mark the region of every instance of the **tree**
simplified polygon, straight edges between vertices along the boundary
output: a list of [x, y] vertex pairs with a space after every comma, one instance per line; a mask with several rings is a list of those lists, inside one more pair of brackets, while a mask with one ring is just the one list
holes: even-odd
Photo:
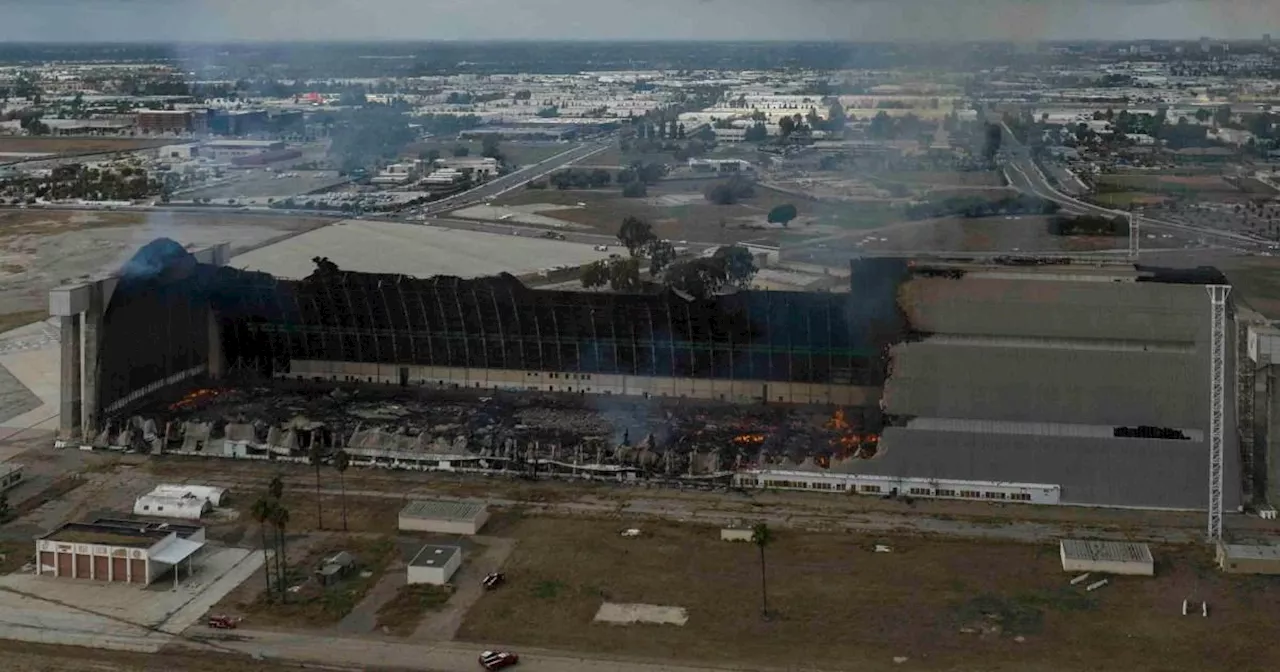
[[0, 523], [6, 522], [12, 512], [7, 492], [0, 492]]
[[276, 531], [278, 555], [277, 566], [279, 570], [279, 586], [282, 602], [288, 602], [287, 569], [287, 528], [290, 521], [289, 510], [277, 501], [271, 512], [271, 522]]
[[795, 131], [796, 123], [791, 117], [783, 116], [779, 121], [779, 127], [780, 137], [785, 140]]
[[639, 198], [647, 196], [647, 187], [643, 182], [633, 181], [624, 185], [622, 191], [622, 196], [626, 198]]
[[347, 512], [345, 498], [345, 479], [344, 474], [350, 465], [350, 455], [344, 450], [338, 450], [335, 454], [333, 460], [333, 466], [338, 471], [340, 479], [340, 483], [342, 510], [343, 530], [348, 532]]
[[675, 136], [676, 139], [683, 140], [686, 138], [686, 126], [682, 123], [678, 123], [676, 127]]
[[784, 204], [774, 207], [768, 214], [767, 221], [770, 223], [778, 223], [785, 227], [798, 216], [798, 212], [795, 206], [791, 204]]
[[501, 163], [504, 158], [499, 147], [499, 138], [495, 135], [485, 135], [482, 141], [482, 156], [486, 158], [492, 158], [497, 160]]
[[622, 292], [637, 291], [641, 285], [639, 273], [640, 259], [633, 257], [625, 259], [613, 259], [608, 261], [609, 286], [612, 290]]
[[649, 247], [648, 252], [650, 260], [649, 273], [655, 277], [670, 265], [676, 258], [676, 251], [673, 245], [667, 241], [654, 241]]
[[766, 562], [765, 549], [773, 542], [773, 536], [772, 532], [766, 523], [761, 522], [754, 525], [752, 529], [752, 543], [756, 545], [759, 551], [761, 574], [762, 598], [762, 618], [768, 618], [767, 599]]
[[617, 238], [628, 250], [631, 256], [636, 256], [656, 239], [651, 226], [646, 222], [633, 216], [628, 216], [624, 220], [617, 234]]
[[470, 150], [467, 146], [459, 145], [453, 149], [452, 153], [454, 157], [460, 158], [469, 156]]
[[263, 567], [267, 593], [269, 600], [271, 595], [272, 583], [266, 531], [267, 524], [272, 521], [277, 500], [268, 496], [263, 496], [254, 502], [250, 510], [251, 517], [259, 524], [264, 563]]
[[828, 110], [828, 116], [826, 124], [826, 129], [831, 132], [836, 133], [840, 133], [844, 130], [847, 120], [845, 111], [837, 98], [831, 105]]
[[746, 286], [758, 271], [751, 253], [745, 247], [734, 246], [719, 247], [712, 259], [720, 263], [723, 269], [722, 274], [726, 282], [732, 283], [742, 287]]
[[988, 162], [993, 162], [1000, 149], [1002, 141], [1002, 130], [1000, 126], [996, 124], [986, 124], [983, 152], [984, 159]]
[[579, 280], [583, 288], [591, 288], [602, 287], [608, 284], [609, 276], [607, 265], [604, 261], [592, 262], [581, 267]]

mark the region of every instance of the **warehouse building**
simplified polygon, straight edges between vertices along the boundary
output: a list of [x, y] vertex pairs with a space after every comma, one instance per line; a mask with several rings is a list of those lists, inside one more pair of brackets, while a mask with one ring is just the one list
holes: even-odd
[[406, 583], [411, 584], [427, 584], [440, 586], [447, 584], [462, 563], [463, 553], [461, 547], [452, 545], [424, 545], [411, 560], [407, 567], [406, 574]]
[[172, 571], [176, 586], [180, 576], [191, 576], [193, 556], [204, 546], [205, 531], [202, 527], [177, 524], [118, 519], [98, 519], [92, 522], [69, 522], [36, 540], [36, 575], [146, 585]]
[[399, 512], [398, 529], [402, 531], [427, 532], [443, 534], [477, 535], [490, 517], [485, 504], [476, 502], [433, 500], [417, 500], [409, 503]]
[[[734, 402], [755, 405], [814, 405], [849, 409], [855, 425], [846, 445], [809, 456], [765, 449], [723, 460], [715, 453], [688, 460], [684, 476], [735, 482], [740, 487], [1025, 503], [1192, 510], [1208, 505], [1208, 297], [1203, 285], [1226, 282], [1213, 268], [1188, 271], [1054, 261], [860, 258], [851, 264], [848, 293], [740, 291], [700, 301], [671, 291], [625, 294], [538, 290], [509, 275], [470, 279], [347, 272], [321, 263], [309, 277], [294, 281], [223, 267], [223, 254], [191, 255], [170, 240], [147, 245], [109, 287], [66, 290], [50, 312], [61, 317], [87, 311], [79, 326], [86, 331], [81, 354], [75, 336], [64, 338], [64, 390], [80, 388], [78, 413], [63, 413], [63, 429], [108, 446], [101, 419], [126, 416], [156, 390], [219, 378], [231, 369], [244, 376], [296, 384], [375, 383], [385, 386], [451, 388]], [[514, 457], [425, 445], [426, 438], [366, 427], [341, 438], [345, 445], [375, 433], [381, 446], [417, 445], [423, 468], [454, 469], [463, 457], [473, 469], [507, 469]], [[1244, 502], [1237, 433], [1226, 432], [1224, 509], [1235, 510]], [[423, 523], [408, 510], [401, 524], [466, 535], [484, 523], [450, 518]], [[568, 444], [546, 463], [570, 474], [582, 473], [580, 451]], [[254, 439], [258, 450], [292, 450], [281, 438], [292, 430], [273, 426], [274, 436]], [[641, 468], [607, 464], [618, 480], [646, 477]], [[1225, 427], [1235, 429], [1234, 386], [1229, 386]], [[390, 466], [405, 466], [389, 447], [375, 457]], [[1235, 359], [1228, 353], [1228, 381], [1235, 378]]]
[[[1213, 270], [1184, 273], [1128, 267], [996, 268], [955, 263], [919, 263], [899, 291], [899, 302], [915, 334], [890, 348], [890, 366], [880, 402], [886, 421], [874, 456], [821, 466], [796, 464], [737, 477], [749, 487], [778, 487], [911, 496], [1183, 510], [1205, 509], [1208, 504], [1208, 349], [1210, 304], [1204, 286], [1225, 281]], [[1242, 504], [1242, 478], [1232, 402], [1227, 402], [1224, 458], [1224, 509], [1233, 510]], [[1235, 376], [1228, 356], [1228, 380]]]

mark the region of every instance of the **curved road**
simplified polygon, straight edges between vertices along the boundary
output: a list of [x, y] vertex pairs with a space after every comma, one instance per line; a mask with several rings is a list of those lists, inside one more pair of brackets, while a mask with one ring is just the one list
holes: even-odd
[[[1033, 160], [1028, 149], [1017, 140], [1004, 122], [999, 122], [1004, 132], [1005, 173], [1011, 186], [1020, 191], [1059, 203], [1065, 213], [1094, 215], [1103, 217], [1128, 216], [1129, 212], [1110, 209], [1080, 200], [1064, 193], [1052, 186], [1047, 178]], [[1239, 233], [1204, 228], [1155, 219], [1144, 215], [1141, 219], [1141, 225], [1214, 239], [1228, 247], [1245, 252], [1259, 252], [1270, 249], [1274, 242]]]

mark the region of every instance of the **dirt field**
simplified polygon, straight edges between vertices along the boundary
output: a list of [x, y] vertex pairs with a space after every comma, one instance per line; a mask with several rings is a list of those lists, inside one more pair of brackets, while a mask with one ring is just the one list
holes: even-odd
[[[670, 180], [651, 187], [646, 198], [622, 198], [617, 188], [594, 190], [515, 190], [496, 202], [511, 205], [545, 203], [569, 206], [562, 210], [547, 211], [540, 214], [587, 226], [600, 233], [615, 234], [624, 217], [633, 216], [649, 221], [658, 237], [703, 242], [728, 243], [759, 239], [785, 232], [795, 235], [818, 235], [824, 232], [822, 227], [845, 228], [838, 225], [843, 220], [854, 221], [858, 214], [858, 206], [818, 203], [756, 185], [756, 196], [733, 205], [715, 205], [703, 198], [703, 191], [712, 180]], [[773, 207], [790, 202], [798, 208], [799, 216], [787, 229], [767, 223], [767, 214]]]
[[42, 153], [60, 155], [132, 151], [175, 144], [176, 140], [97, 137], [76, 138], [72, 137], [44, 138], [22, 137], [0, 137], [0, 153]]
[[1240, 190], [1220, 177], [1212, 175], [1187, 176], [1165, 175], [1141, 175], [1109, 174], [1098, 177], [1097, 186], [1099, 191], [1130, 190], [1168, 194], [1194, 194], [1215, 192], [1228, 193], [1240, 193]]
[[146, 212], [94, 211], [29, 209], [25, 210], [0, 209], [0, 316], [24, 313], [23, 319], [40, 318], [36, 311], [46, 310], [48, 289], [73, 281], [116, 271], [138, 248], [157, 237], [169, 237], [185, 244], [207, 245], [226, 241], [240, 249], [254, 247], [274, 239], [323, 225], [328, 221], [295, 217], [163, 211]]
[[[759, 555], [754, 545], [719, 542], [717, 529], [645, 522], [639, 539], [618, 536], [626, 521], [604, 522], [540, 518], [520, 520], [504, 533], [520, 540], [507, 566], [508, 585], [481, 598], [463, 624], [460, 638], [643, 657], [856, 669], [892, 669], [895, 656], [908, 658], [911, 670], [1084, 670], [1269, 669], [1280, 663], [1280, 651], [1269, 643], [1270, 622], [1280, 614], [1280, 581], [1224, 578], [1210, 569], [1208, 554], [1197, 549], [1159, 548], [1159, 578], [1117, 578], [1095, 594], [1068, 585], [1054, 547], [779, 531], [767, 552], [770, 620], [762, 621]], [[602, 601], [687, 607], [690, 622], [684, 626], [609, 626], [591, 623]], [[1181, 600], [1208, 600], [1212, 614], [1209, 620], [1179, 616]], [[891, 554], [873, 553], [874, 544], [890, 544]]]
[[130, 672], [222, 672], [229, 670], [240, 672], [281, 672], [298, 670], [297, 664], [277, 664], [253, 661], [243, 656], [228, 656], [205, 651], [198, 653], [160, 653], [146, 654], [63, 646], [53, 646], [4, 640], [2, 647], [4, 654], [4, 668], [6, 672], [100, 672], [107, 671]]
[[999, 173], [994, 172], [986, 172], [968, 171], [964, 172], [952, 171], [940, 171], [936, 172], [920, 171], [875, 174], [871, 177], [888, 182], [896, 182], [914, 185], [923, 185], [945, 187], [1003, 187]]
[[[569, 143], [555, 143], [551, 142], [535, 143], [501, 142], [499, 149], [508, 162], [523, 166], [535, 164], [546, 159], [569, 150], [576, 145]], [[416, 159], [423, 153], [434, 149], [440, 152], [441, 157], [446, 158], [452, 157], [452, 153], [455, 147], [461, 146], [469, 148], [469, 157], [481, 157], [484, 145], [478, 141], [462, 141], [454, 139], [442, 139], [412, 143], [401, 150], [400, 155], [407, 159]]]

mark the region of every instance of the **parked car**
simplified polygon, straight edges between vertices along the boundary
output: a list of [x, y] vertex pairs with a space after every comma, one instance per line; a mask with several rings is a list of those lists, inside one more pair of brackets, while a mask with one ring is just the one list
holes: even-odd
[[505, 582], [505, 574], [498, 572], [492, 572], [485, 576], [485, 577], [482, 581], [482, 586], [487, 590], [491, 590], [501, 585]]
[[517, 655], [510, 652], [485, 651], [479, 655], [480, 665], [486, 670], [490, 671], [503, 669], [518, 664], [519, 659]]
[[209, 617], [208, 622], [208, 627], [216, 629], [235, 629], [238, 625], [240, 619], [224, 615], [214, 615]]

